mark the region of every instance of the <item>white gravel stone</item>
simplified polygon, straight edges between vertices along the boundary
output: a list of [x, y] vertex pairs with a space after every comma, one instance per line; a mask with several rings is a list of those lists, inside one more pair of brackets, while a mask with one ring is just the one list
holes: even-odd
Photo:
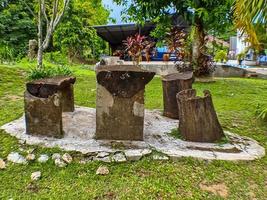
[[27, 164], [27, 162], [25, 158], [23, 156], [16, 152], [12, 152], [8, 155], [7, 159], [8, 161], [18, 164]]
[[99, 152], [96, 157], [98, 158], [102, 158], [106, 157], [110, 155], [108, 152]]
[[41, 177], [41, 172], [39, 171], [35, 172], [34, 171], [31, 175], [31, 179], [32, 181], [36, 181], [40, 179]]
[[115, 162], [126, 162], [127, 160], [124, 154], [122, 153], [117, 153], [112, 156], [112, 160]]
[[62, 160], [69, 164], [73, 161], [73, 159], [70, 154], [66, 153], [64, 155], [63, 153]]
[[109, 174], [109, 170], [108, 167], [104, 166], [101, 166], [97, 169], [96, 174], [99, 175], [108, 175]]
[[19, 150], [20, 152], [24, 152], [26, 150], [24, 148], [20, 147]]
[[68, 166], [67, 165], [63, 160], [59, 159], [55, 159], [55, 165], [61, 168]]
[[38, 162], [41, 163], [45, 163], [49, 160], [49, 156], [45, 154], [44, 154], [40, 155], [40, 157], [38, 158]]
[[33, 148], [31, 148], [26, 151], [28, 154], [32, 154], [33, 153], [35, 149]]
[[128, 150], [125, 150], [125, 154], [127, 158], [127, 160], [132, 161], [140, 160], [143, 156], [148, 155], [152, 153], [152, 150], [148, 149], [132, 149]]
[[105, 156], [107, 157], [97, 158], [99, 157], [94, 157], [93, 160], [95, 161], [99, 161], [109, 163], [113, 162], [112, 161], [110, 157], [111, 156]]
[[57, 159], [61, 159], [61, 155], [58, 153], [54, 153], [52, 156], [53, 161], [54, 160]]
[[0, 169], [5, 169], [6, 168], [6, 164], [4, 160], [0, 158]]
[[34, 161], [36, 157], [35, 155], [31, 153], [32, 154], [28, 154], [26, 157], [26, 160], [30, 161]]
[[169, 160], [169, 157], [164, 155], [159, 155], [155, 154], [157, 155], [153, 155], [152, 159], [153, 157], [153, 160]]

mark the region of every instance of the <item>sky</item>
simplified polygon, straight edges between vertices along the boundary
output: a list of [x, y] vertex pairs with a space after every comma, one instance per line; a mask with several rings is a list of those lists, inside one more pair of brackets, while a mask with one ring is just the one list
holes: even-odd
[[121, 17], [121, 12], [123, 9], [123, 7], [118, 5], [113, 2], [113, 0], [102, 0], [105, 7], [106, 7], [112, 10], [111, 11], [110, 17], [114, 18], [115, 19], [117, 24], [123, 23]]

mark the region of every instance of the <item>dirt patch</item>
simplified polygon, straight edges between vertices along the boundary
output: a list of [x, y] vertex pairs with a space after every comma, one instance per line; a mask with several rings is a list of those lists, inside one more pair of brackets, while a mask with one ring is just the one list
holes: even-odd
[[38, 193], [39, 191], [39, 187], [34, 183], [29, 183], [26, 188], [27, 190], [33, 193]]
[[143, 169], [142, 169], [136, 173], [138, 177], [145, 178], [151, 176], [151, 172]]
[[224, 183], [220, 183], [211, 185], [209, 185], [204, 182], [203, 182], [199, 184], [200, 189], [204, 191], [210, 192], [216, 195], [218, 195], [224, 198], [227, 198], [229, 194], [228, 189], [228, 188]]
[[7, 95], [4, 97], [10, 101], [14, 101], [21, 100], [23, 97], [15, 95]]

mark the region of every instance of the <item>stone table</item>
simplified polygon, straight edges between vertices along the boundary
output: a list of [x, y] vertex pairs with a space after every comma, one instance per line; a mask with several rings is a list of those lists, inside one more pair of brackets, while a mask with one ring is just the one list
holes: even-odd
[[131, 65], [99, 65], [96, 67], [97, 85], [96, 114], [96, 139], [103, 139], [126, 140], [143, 140], [144, 116], [144, 99], [145, 85], [153, 79], [155, 73], [144, 70], [137, 66]]

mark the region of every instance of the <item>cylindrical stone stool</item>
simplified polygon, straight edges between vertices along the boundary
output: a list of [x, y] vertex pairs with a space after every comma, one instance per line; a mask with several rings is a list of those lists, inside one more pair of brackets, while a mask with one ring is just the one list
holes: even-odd
[[162, 77], [163, 94], [163, 98], [164, 108], [163, 115], [167, 117], [175, 119], [179, 119], [179, 115], [177, 102], [176, 97], [177, 93], [178, 93], [183, 90], [192, 88], [192, 84], [194, 80], [193, 76], [193, 72], [185, 72], [181, 73], [176, 73], [167, 75]]
[[97, 78], [97, 89], [96, 112], [96, 139], [126, 140], [143, 140], [144, 116], [144, 97], [145, 85], [150, 81], [151, 81], [155, 73], [142, 70], [138, 67], [132, 65], [126, 66], [115, 65], [113, 66], [99, 66], [96, 68]]

